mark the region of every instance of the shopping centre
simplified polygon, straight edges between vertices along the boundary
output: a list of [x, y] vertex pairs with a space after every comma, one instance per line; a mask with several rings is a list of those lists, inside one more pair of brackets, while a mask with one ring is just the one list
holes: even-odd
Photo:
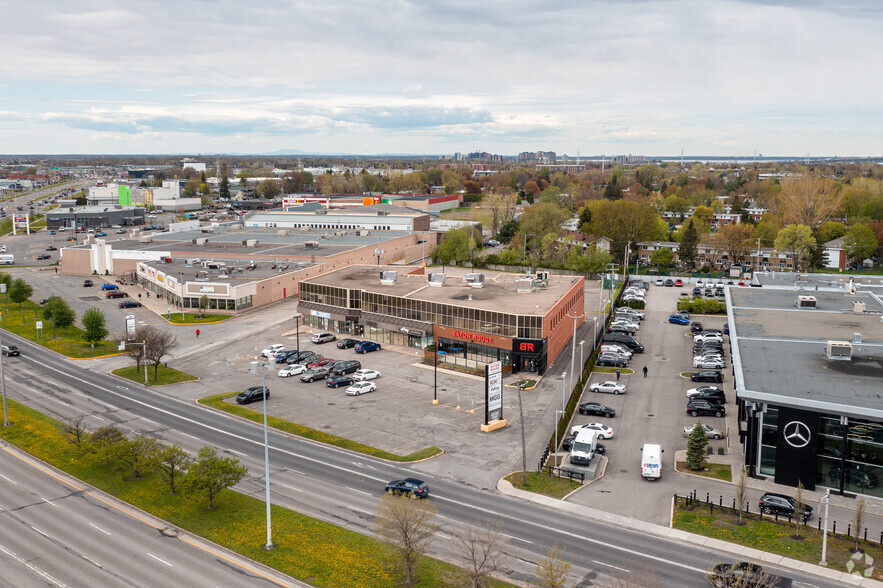
[[502, 360], [505, 370], [543, 374], [571, 338], [575, 323], [584, 317], [584, 278], [579, 276], [536, 275], [514, 274], [489, 270], [477, 272], [455, 268], [433, 273], [420, 266], [360, 266], [348, 267], [301, 281], [299, 310], [310, 327], [395, 345], [423, 348], [436, 343], [445, 361], [471, 366]]

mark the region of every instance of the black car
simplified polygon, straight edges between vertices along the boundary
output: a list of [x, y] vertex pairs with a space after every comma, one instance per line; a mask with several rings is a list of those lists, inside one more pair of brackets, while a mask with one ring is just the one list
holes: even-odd
[[85, 279], [83, 285], [85, 287], [91, 287], [94, 285], [92, 280], [88, 279]]
[[422, 498], [428, 497], [429, 493], [429, 488], [425, 481], [414, 478], [407, 478], [399, 480], [395, 480], [386, 484], [385, 489], [387, 493], [402, 495], [407, 494], [413, 497]]
[[767, 572], [760, 566], [746, 561], [733, 564], [723, 563], [715, 565], [709, 579], [715, 588], [755, 587], [760, 588], [787, 588], [793, 585], [789, 578], [778, 577]]
[[723, 334], [728, 335], [729, 335], [729, 324], [727, 323], [726, 322], [723, 328]]
[[[855, 466], [857, 467], [846, 468], [845, 471], [847, 483], [859, 488], [875, 488], [879, 485], [879, 481], [876, 475], [860, 465]], [[834, 467], [829, 472], [829, 477], [832, 483], [838, 483], [842, 476], [840, 468]]]
[[347, 349], [355, 347], [359, 340], [350, 338], [346, 338], [338, 341], [336, 347], [340, 349]]
[[593, 415], [606, 417], [610, 418], [615, 416], [615, 410], [597, 402], [587, 402], [579, 405], [578, 410], [579, 414], [584, 415]]
[[713, 370], [702, 370], [702, 371], [691, 373], [690, 377], [691, 381], [698, 382], [702, 382], [721, 383], [723, 380], [722, 375], [720, 372]]
[[[775, 514], [793, 517], [795, 512], [795, 499], [789, 495], [774, 493], [766, 493], [759, 499], [759, 509], [765, 514]], [[814, 510], [812, 506], [804, 504], [803, 507], [802, 520], [807, 520], [813, 516]]]
[[671, 279], [666, 279], [664, 283], [664, 286], [669, 287], [673, 287], [674, 285], [674, 281]]
[[141, 307], [142, 303], [132, 300], [127, 300], [118, 304], [119, 308], [130, 308]]
[[572, 449], [574, 441], [576, 437], [575, 435], [563, 439], [561, 448], [565, 451], [570, 452]]
[[602, 354], [598, 356], [597, 365], [599, 366], [624, 367], [628, 365], [628, 360], [620, 356], [611, 354]]
[[36, 256], [36, 259], [39, 260], [51, 259], [51, 255], [49, 254], [40, 254]]
[[691, 399], [696, 399], [707, 400], [716, 404], [726, 404], [726, 398], [724, 390], [708, 387], [698, 389], [699, 393], [692, 396]]
[[333, 376], [329, 376], [326, 380], [326, 386], [330, 388], [336, 388], [342, 386], [349, 386], [353, 384], [354, 380], [350, 377], [342, 375], [337, 375]]
[[691, 325], [691, 332], [694, 333], [698, 333], [702, 331], [703, 330], [703, 326], [701, 322], [692, 322]]
[[709, 416], [722, 417], [726, 415], [726, 410], [724, 406], [712, 402], [704, 399], [690, 399], [687, 404], [686, 413], [693, 417], [702, 416]]
[[286, 359], [286, 363], [290, 365], [292, 364], [303, 363], [308, 359], [319, 356], [314, 351], [302, 351], [300, 352], [289, 355]]
[[334, 362], [334, 366], [329, 369], [336, 375], [343, 375], [353, 373], [362, 367], [360, 362], [356, 360], [342, 360]]
[[57, 247], [53, 246], [50, 246], [46, 248], [46, 251], [56, 251], [58, 250]]
[[52, 298], [43, 298], [45, 299], [41, 299], [39, 303], [40, 306], [46, 306], [50, 300]]
[[289, 358], [298, 353], [298, 350], [288, 350], [282, 353], [278, 353], [274, 356], [275, 358], [275, 363], [278, 364], [287, 363]]
[[270, 392], [268, 388], [264, 388], [260, 386], [256, 386], [247, 389], [236, 396], [236, 402], [239, 404], [246, 404], [263, 399], [262, 389], [266, 390], [266, 398], [270, 398]]
[[2, 355], [13, 357], [11, 356], [20, 356], [20, 350], [16, 346], [12, 345], [8, 346], [4, 344], [0, 350], [2, 350]]

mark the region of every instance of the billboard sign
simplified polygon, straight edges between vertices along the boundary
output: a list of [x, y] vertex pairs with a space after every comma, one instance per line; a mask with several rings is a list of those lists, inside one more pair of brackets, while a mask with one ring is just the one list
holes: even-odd
[[502, 362], [497, 361], [486, 365], [486, 407], [485, 424], [488, 425], [491, 421], [502, 419]]
[[134, 315], [126, 315], [126, 325], [127, 341], [134, 341], [135, 337], [136, 324]]

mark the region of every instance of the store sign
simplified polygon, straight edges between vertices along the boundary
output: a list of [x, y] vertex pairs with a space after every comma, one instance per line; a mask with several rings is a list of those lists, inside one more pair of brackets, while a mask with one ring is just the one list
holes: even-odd
[[330, 313], [312, 310], [310, 315], [315, 316], [321, 318], [327, 319], [331, 319], [331, 317]]
[[213, 286], [200, 286], [199, 291], [201, 293], [214, 293], [215, 291], [215, 287]]
[[527, 355], [537, 355], [543, 353], [544, 349], [544, 343], [543, 339], [513, 339], [512, 351], [515, 353]]
[[493, 336], [458, 330], [454, 330], [451, 334], [454, 337], [468, 340], [476, 342], [495, 344], [495, 341]]
[[486, 365], [486, 412], [485, 425], [494, 420], [502, 419], [502, 362], [497, 361]]

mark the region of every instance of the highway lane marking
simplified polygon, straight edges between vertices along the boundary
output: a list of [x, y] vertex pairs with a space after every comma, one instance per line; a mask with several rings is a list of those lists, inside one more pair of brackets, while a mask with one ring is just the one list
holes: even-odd
[[40, 497], [43, 501], [51, 505], [56, 508], [60, 508], [58, 505], [53, 502], [42, 497]]
[[65, 584], [55, 579], [50, 575], [14, 553], [1, 544], [0, 547], [0, 551], [2, 551], [29, 569], [43, 577], [53, 584], [62, 588], [66, 588]]
[[90, 526], [107, 535], [109, 536], [112, 534], [105, 530], [91, 523], [89, 523], [89, 527]]
[[506, 537], [510, 539], [519, 541], [524, 542], [529, 544], [533, 544], [533, 542], [517, 537], [513, 536], [503, 533], [499, 533], [499, 535]]
[[200, 441], [200, 439], [199, 438], [189, 434], [188, 433], [180, 432], [180, 434], [191, 438], [195, 440]]
[[627, 573], [631, 571], [624, 568], [623, 568], [595, 560], [591, 560], [592, 562], [596, 564], [601, 565], [625, 572]]
[[343, 487], [346, 489], [355, 492], [370, 496], [374, 496], [368, 492], [349, 487]]
[[226, 449], [223, 451], [227, 451], [241, 455], [245, 457], [249, 457], [246, 453], [231, 449]]
[[0, 478], [1, 477], [5, 479], [11, 483], [15, 485], [18, 483], [9, 478], [4, 475], [0, 474]]
[[32, 525], [30, 525], [32, 529], [38, 533], [39, 534], [47, 538], [48, 540], [49, 536], [49, 535], [37, 528]]
[[305, 492], [301, 489], [299, 489], [289, 485], [283, 484], [278, 484], [276, 485], [281, 486], [287, 488], [288, 488], [297, 492]]
[[147, 555], [164, 564], [170, 567], [174, 567], [171, 563], [167, 562], [160, 558], [150, 553], [147, 553]]
[[27, 459], [12, 452], [7, 448], [3, 448], [4, 451], [10, 455], [17, 458], [46, 474], [69, 486], [74, 488], [78, 491], [82, 491], [82, 488], [66, 480], [47, 470], [41, 466]]

